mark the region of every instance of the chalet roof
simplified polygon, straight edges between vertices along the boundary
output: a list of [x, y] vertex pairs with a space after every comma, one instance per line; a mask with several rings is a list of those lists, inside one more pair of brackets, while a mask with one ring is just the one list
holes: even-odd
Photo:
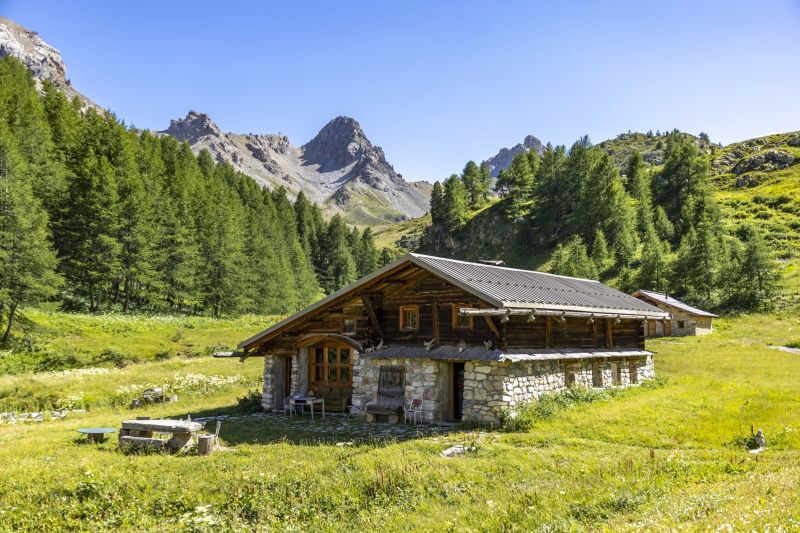
[[425, 346], [391, 345], [378, 350], [366, 353], [366, 357], [382, 359], [397, 358], [420, 358], [436, 360], [515, 362], [568, 360], [573, 359], [593, 359], [639, 357], [650, 355], [652, 352], [636, 349], [599, 350], [593, 349], [546, 349], [510, 348], [505, 350], [493, 349], [472, 346], [463, 348], [459, 348], [455, 346], [440, 346], [428, 350]]
[[711, 313], [689, 305], [681, 301], [662, 293], [645, 290], [641, 290], [641, 289], [632, 294], [636, 297], [640, 295], [673, 308], [681, 310], [693, 315], [707, 317], [718, 318], [718, 315]]
[[375, 286], [383, 279], [408, 266], [424, 269], [472, 294], [494, 308], [513, 310], [529, 310], [533, 313], [540, 312], [564, 312], [567, 316], [571, 314], [608, 313], [631, 318], [668, 319], [670, 314], [644, 301], [595, 281], [545, 273], [455, 260], [419, 254], [410, 253], [302, 310], [239, 344], [239, 348], [248, 349], [258, 342], [276, 335], [307, 317], [349, 297], [354, 297], [364, 290]]

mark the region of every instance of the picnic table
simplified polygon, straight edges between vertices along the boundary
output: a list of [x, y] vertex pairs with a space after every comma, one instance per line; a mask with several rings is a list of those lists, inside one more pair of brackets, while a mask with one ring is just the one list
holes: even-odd
[[312, 421], [314, 418], [315, 405], [320, 404], [323, 420], [325, 417], [325, 403], [324, 398], [309, 396], [299, 396], [290, 398], [289, 402], [290, 406], [290, 418], [292, 418], [293, 413], [297, 404], [306, 405], [310, 406]]
[[[134, 446], [158, 449], [169, 448], [170, 451], [179, 451], [190, 445], [193, 436], [203, 429], [203, 424], [196, 422], [177, 420], [157, 419], [153, 420], [123, 420], [119, 435], [120, 446]], [[152, 437], [155, 434], [167, 434], [172, 436], [167, 440]]]
[[90, 441], [97, 442], [104, 442], [108, 434], [116, 432], [116, 428], [104, 427], [100, 427], [96, 428], [79, 428], [77, 431], [82, 434], [85, 434]]

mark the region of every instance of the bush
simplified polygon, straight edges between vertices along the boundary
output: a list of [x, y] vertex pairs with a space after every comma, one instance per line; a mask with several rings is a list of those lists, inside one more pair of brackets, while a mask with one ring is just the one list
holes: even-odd
[[93, 358], [93, 364], [101, 365], [110, 363], [111, 364], [118, 368], [122, 368], [140, 362], [139, 358], [129, 353], [122, 352], [109, 348], [104, 350]]
[[262, 402], [261, 390], [255, 389], [247, 392], [244, 396], [237, 398], [237, 410], [244, 413], [253, 413], [262, 411], [261, 400]]

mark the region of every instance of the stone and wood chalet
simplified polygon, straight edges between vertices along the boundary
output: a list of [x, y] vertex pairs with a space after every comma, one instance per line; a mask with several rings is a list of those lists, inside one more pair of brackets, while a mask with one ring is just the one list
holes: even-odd
[[644, 323], [671, 319], [669, 312], [595, 281], [409, 253], [401, 258], [242, 342], [236, 354], [242, 357], [265, 356], [262, 404], [266, 410], [281, 410], [286, 396], [306, 393], [326, 398], [326, 406], [351, 402], [371, 419], [394, 420], [413, 399], [421, 408], [424, 422], [467, 420], [496, 423], [503, 410], [575, 384], [591, 387], [630, 386], [654, 377], [653, 354], [644, 349]]
[[702, 335], [713, 332], [713, 319], [719, 316], [697, 308], [696, 308], [663, 293], [654, 292], [641, 289], [633, 293], [633, 296], [653, 305], [672, 315], [671, 320], [663, 321], [649, 320], [646, 331], [646, 338], [660, 337]]

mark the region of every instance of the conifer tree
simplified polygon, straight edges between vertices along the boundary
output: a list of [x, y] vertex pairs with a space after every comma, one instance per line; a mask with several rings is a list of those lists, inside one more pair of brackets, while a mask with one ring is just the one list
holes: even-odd
[[447, 229], [451, 231], [461, 228], [467, 220], [468, 196], [461, 179], [457, 175], [453, 175], [444, 182], [443, 200], [442, 204], [443, 210], [444, 222]]
[[761, 308], [769, 308], [780, 287], [780, 274], [774, 257], [760, 231], [750, 225], [739, 228], [736, 250], [731, 261], [725, 270], [724, 280], [728, 287], [727, 306], [750, 310]]
[[433, 184], [430, 206], [430, 212], [433, 225], [434, 224], [443, 224], [445, 220], [443, 190], [442, 186], [438, 181]]
[[592, 244], [592, 259], [597, 267], [598, 271], [603, 271], [607, 267], [610, 256], [606, 239], [603, 231], [599, 228], [597, 228], [595, 234]]
[[574, 277], [597, 280], [599, 277], [597, 268], [589, 256], [585, 244], [579, 236], [575, 236], [564, 244], [559, 244], [552, 255], [551, 260], [550, 271], [554, 273]]
[[652, 228], [646, 235], [644, 240], [641, 261], [636, 277], [637, 288], [656, 291], [663, 293], [667, 291], [670, 272], [669, 257], [669, 244], [660, 240]]
[[34, 195], [31, 180], [26, 172], [25, 165], [4, 126], [0, 126], [0, 328], [0, 344], [4, 346], [8, 344], [15, 319], [21, 307], [36, 304], [56, 294], [61, 279], [55, 274], [56, 258], [48, 239], [48, 229], [47, 214]]

